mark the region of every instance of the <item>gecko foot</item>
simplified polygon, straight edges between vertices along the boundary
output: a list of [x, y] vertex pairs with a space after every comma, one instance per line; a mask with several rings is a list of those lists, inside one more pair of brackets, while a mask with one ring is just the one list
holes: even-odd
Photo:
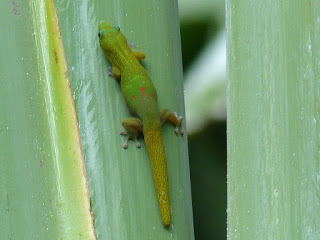
[[126, 141], [123, 145], [123, 148], [126, 149], [127, 149], [129, 140], [134, 140], [135, 142], [136, 147], [139, 148], [141, 147], [141, 145], [137, 139], [137, 137], [133, 135], [131, 135], [125, 132], [120, 132], [120, 135], [127, 136], [127, 140]]
[[183, 131], [181, 123], [183, 118], [182, 116], [178, 116], [176, 112], [174, 112], [175, 115], [178, 121], [178, 124], [176, 125], [175, 132], [177, 135], [180, 131], [180, 133], [183, 137], [184, 134], [184, 131]]
[[108, 71], [109, 69], [108, 75], [112, 77], [114, 77], [114, 74], [112, 66], [108, 66]]
[[127, 43], [132, 51], [134, 51], [135, 47], [135, 44], [133, 43], [129, 43], [127, 40]]

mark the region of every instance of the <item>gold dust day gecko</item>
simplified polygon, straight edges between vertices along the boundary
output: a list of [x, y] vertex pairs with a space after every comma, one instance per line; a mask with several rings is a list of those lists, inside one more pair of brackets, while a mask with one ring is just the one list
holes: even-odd
[[166, 108], [159, 112], [157, 104], [157, 92], [147, 72], [142, 66], [139, 61], [145, 58], [145, 54], [141, 52], [132, 50], [128, 44], [125, 36], [120, 31], [119, 27], [106, 22], [99, 23], [99, 41], [102, 49], [112, 65], [111, 73], [118, 81], [121, 77], [121, 87], [125, 101], [131, 112], [138, 117], [134, 118], [129, 118], [122, 121], [123, 126], [127, 131], [120, 134], [128, 137], [122, 148], [127, 148], [129, 139], [133, 139], [137, 147], [141, 147], [137, 139], [139, 132], [143, 133], [151, 163], [158, 199], [161, 214], [164, 226], [169, 227], [171, 223], [171, 215], [167, 167], [166, 157], [164, 147], [161, 130], [161, 126], [166, 120], [170, 120], [176, 127], [175, 132], [184, 135], [181, 126], [182, 117], [178, 117], [177, 114], [172, 112]]

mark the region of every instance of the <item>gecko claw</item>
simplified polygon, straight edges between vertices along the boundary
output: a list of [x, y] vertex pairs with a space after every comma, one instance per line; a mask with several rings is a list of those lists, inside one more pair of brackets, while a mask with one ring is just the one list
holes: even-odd
[[108, 75], [112, 77], [114, 77], [114, 73], [112, 67], [113, 66], [108, 66], [108, 71], [109, 69]]
[[139, 148], [141, 147], [141, 145], [137, 139], [137, 137], [132, 137], [135, 142], [136, 147]]
[[175, 133], [177, 136], [180, 132], [181, 137], [182, 136], [184, 135], [184, 132], [182, 128], [181, 127], [181, 126], [177, 127], [175, 129]]
[[141, 145], [137, 139], [138, 138], [134, 135], [130, 135], [129, 133], [124, 132], [120, 132], [120, 135], [127, 136], [127, 140], [126, 141], [123, 145], [123, 146], [124, 149], [128, 148], [128, 144], [129, 140], [134, 140], [135, 142], [136, 147], [139, 148], [141, 147]]
[[176, 125], [175, 132], [177, 135], [180, 131], [180, 135], [182, 136], [184, 135], [184, 131], [183, 131], [181, 123], [183, 118], [182, 116], [178, 116], [177, 112], [174, 112], [175, 115], [178, 120], [178, 124]]
[[175, 115], [177, 119], [181, 121], [183, 118], [183, 116], [178, 116], [177, 112], [174, 112]]
[[123, 148], [126, 149], [127, 149], [128, 145], [128, 142], [126, 142], [123, 144]]
[[137, 148], [140, 148], [141, 146], [141, 145], [138, 141], [135, 143]]
[[127, 42], [127, 43], [132, 51], [133, 50], [135, 49], [135, 45], [136, 44], [132, 43]]
[[181, 116], [178, 117], [178, 118], [180, 121], [180, 127], [179, 125], [180, 131], [180, 135], [183, 136], [184, 135], [184, 131], [183, 131], [181, 122], [182, 122], [183, 117]]

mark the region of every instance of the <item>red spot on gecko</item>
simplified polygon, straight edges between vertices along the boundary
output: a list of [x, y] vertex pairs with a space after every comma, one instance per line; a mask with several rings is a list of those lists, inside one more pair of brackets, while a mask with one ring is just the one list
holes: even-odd
[[143, 97], [147, 96], [146, 95], [146, 91], [145, 93], [146, 89], [145, 87], [141, 87], [141, 89], [140, 89]]
[[136, 100], [137, 99], [136, 95], [133, 95], [133, 100]]
[[149, 95], [152, 99], [154, 97], [153, 94], [150, 93]]

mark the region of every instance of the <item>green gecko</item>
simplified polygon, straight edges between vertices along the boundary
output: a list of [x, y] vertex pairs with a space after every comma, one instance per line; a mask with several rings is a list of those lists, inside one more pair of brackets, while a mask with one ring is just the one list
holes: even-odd
[[170, 120], [176, 127], [175, 132], [183, 135], [183, 131], [181, 125], [182, 117], [178, 117], [177, 114], [172, 112], [166, 108], [159, 112], [157, 104], [157, 92], [147, 72], [142, 66], [139, 61], [145, 58], [145, 54], [141, 52], [132, 50], [128, 44], [125, 36], [120, 31], [120, 27], [112, 25], [106, 22], [99, 23], [99, 41], [102, 49], [112, 65], [112, 74], [119, 82], [121, 76], [121, 87], [125, 101], [130, 110], [138, 118], [129, 118], [122, 121], [123, 126], [127, 131], [120, 134], [128, 137], [122, 148], [127, 148], [129, 139], [134, 139], [137, 148], [141, 146], [137, 139], [139, 132], [143, 133], [150, 159], [154, 178], [162, 220], [165, 227], [169, 227], [171, 223], [171, 211], [170, 206], [167, 164], [161, 130], [161, 126], [166, 120]]

